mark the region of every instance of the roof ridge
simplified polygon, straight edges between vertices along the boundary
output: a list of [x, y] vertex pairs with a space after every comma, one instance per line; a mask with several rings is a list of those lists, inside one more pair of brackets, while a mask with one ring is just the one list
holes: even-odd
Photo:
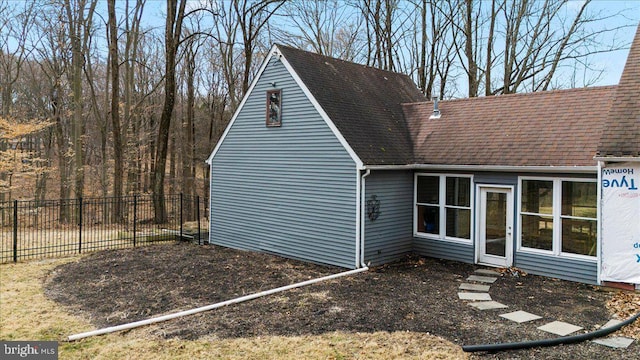
[[[562, 93], [575, 92], [613, 89], [618, 87], [618, 85], [606, 85], [602, 86], [584, 87], [579, 88], [559, 89], [521, 93], [503, 94], [491, 96], [484, 96], [460, 98], [448, 99], [440, 99], [439, 102], [444, 102], [448, 103], [466, 101], [479, 101], [491, 99], [495, 99], [509, 97], [526, 97], [548, 95]], [[434, 101], [427, 100], [427, 101], [408, 103], [403, 103], [402, 105], [430, 104]]]
[[410, 76], [408, 75], [397, 71], [387, 70], [383, 69], [360, 63], [353, 61], [346, 60], [331, 56], [322, 54], [312, 51], [302, 49], [288, 45], [278, 44], [280, 43], [274, 43], [275, 46], [279, 48], [285, 48], [290, 50], [302, 52], [308, 54], [315, 56], [322, 57], [330, 60], [337, 61], [347, 64], [358, 66], [377, 71], [391, 74], [395, 76]]

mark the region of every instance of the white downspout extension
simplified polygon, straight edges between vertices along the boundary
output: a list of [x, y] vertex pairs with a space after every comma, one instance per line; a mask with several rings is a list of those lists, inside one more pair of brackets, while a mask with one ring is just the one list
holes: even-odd
[[[359, 223], [357, 229], [360, 241], [356, 242], [356, 269], [343, 272], [272, 289], [217, 303], [189, 310], [182, 311], [162, 316], [147, 319], [125, 324], [114, 326], [69, 336], [67, 341], [74, 341], [93, 336], [101, 335], [148, 325], [198, 313], [211, 310], [228, 305], [240, 303], [276, 293], [317, 283], [319, 282], [360, 273], [368, 270], [368, 268], [364, 263], [364, 217], [365, 185], [365, 178], [371, 173], [369, 169], [361, 176], [358, 170], [357, 184], [358, 192], [362, 200], [357, 202], [357, 209], [358, 215], [356, 218]], [[358, 255], [360, 255], [360, 261], [357, 261]]]
[[366, 169], [366, 172], [362, 175], [361, 180], [361, 203], [360, 207], [361, 211], [360, 227], [361, 225], [360, 234], [360, 256], [359, 267], [367, 268], [364, 257], [365, 257], [365, 226], [366, 220], [365, 216], [366, 208], [365, 204], [366, 196], [366, 182], [365, 178], [370, 175], [371, 171], [370, 169]]
[[134, 328], [142, 326], [165, 321], [214, 309], [228, 305], [239, 303], [280, 292], [309, 285], [320, 282], [367, 271], [367, 267], [360, 268], [326, 276], [272, 289], [217, 303], [189, 310], [183, 311], [139, 321], [105, 328], [69, 336], [67, 341], [73, 341], [93, 336], [105, 334]]
[[264, 291], [221, 302], [201, 307], [129, 323], [77, 334], [68, 336], [68, 341], [74, 341], [93, 336], [101, 335], [148, 325], [211, 310], [225, 306], [240, 303], [280, 292], [313, 284], [320, 282], [367, 271], [368, 267], [364, 263], [364, 219], [365, 183], [365, 179], [370, 173], [370, 169], [367, 169], [365, 173], [360, 177], [360, 171], [358, 171], [357, 183], [358, 193], [361, 198], [357, 203], [357, 209], [358, 215], [356, 218], [359, 223], [357, 229], [360, 241], [356, 241], [356, 260], [358, 259], [358, 249], [361, 261], [356, 261], [357, 268], [352, 270], [326, 276], [301, 282]]

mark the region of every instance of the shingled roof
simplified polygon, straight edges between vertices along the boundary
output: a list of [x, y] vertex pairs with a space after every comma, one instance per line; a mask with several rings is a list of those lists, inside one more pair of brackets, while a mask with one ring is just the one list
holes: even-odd
[[640, 29], [639, 25], [619, 86], [597, 87], [441, 101], [439, 105], [441, 117], [430, 119], [434, 104], [425, 98], [408, 76], [324, 56], [281, 45], [276, 46], [348, 143], [365, 165], [400, 165], [431, 164], [438, 165], [572, 167], [595, 166], [594, 156], [640, 157]]
[[430, 119], [433, 109], [432, 102], [403, 105], [415, 146], [415, 162], [425, 164], [499, 166], [596, 166], [593, 159], [602, 130], [603, 118], [607, 111], [616, 87], [608, 86], [521, 94], [517, 94], [444, 101], [439, 103], [441, 118]]
[[411, 163], [413, 158], [413, 147], [408, 128], [403, 116], [402, 103], [425, 101], [426, 99], [408, 76], [312, 53], [281, 45], [276, 45], [281, 53], [304, 83], [348, 143], [365, 165], [394, 165]]
[[602, 136], [599, 143], [597, 156], [601, 158], [612, 157], [625, 158], [640, 157], [640, 25], [639, 25], [627, 59], [626, 64], [608, 114]]

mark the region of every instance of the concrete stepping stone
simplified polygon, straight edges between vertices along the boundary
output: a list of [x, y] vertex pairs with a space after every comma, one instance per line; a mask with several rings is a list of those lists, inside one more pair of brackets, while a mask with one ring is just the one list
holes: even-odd
[[555, 321], [541, 326], [537, 329], [561, 336], [565, 336], [584, 328], [564, 322], [559, 321]]
[[458, 295], [459, 299], [463, 300], [480, 301], [491, 301], [492, 299], [488, 293], [463, 292], [458, 292]]
[[484, 310], [499, 309], [508, 308], [508, 306], [503, 304], [496, 301], [476, 301], [478, 302], [469, 303], [469, 305], [474, 307], [480, 310]]
[[495, 277], [481, 276], [475, 275], [471, 275], [465, 280], [469, 281], [473, 281], [487, 283], [493, 283], [498, 279]]
[[518, 323], [522, 323], [539, 319], [543, 318], [542, 317], [534, 314], [529, 313], [525, 311], [516, 311], [514, 312], [508, 313], [499, 315], [499, 316], [504, 318]]
[[626, 348], [632, 344], [634, 340], [635, 339], [624, 337], [612, 337], [608, 338], [604, 338], [593, 340], [592, 342], [613, 348]]
[[490, 285], [475, 284], [463, 283], [459, 286], [460, 291], [461, 290], [477, 291], [484, 292], [488, 292], [490, 288]]
[[615, 326], [623, 322], [622, 320], [615, 319], [611, 319], [605, 324], [600, 328], [602, 329], [610, 327]]
[[474, 273], [482, 275], [495, 276], [500, 276], [500, 274], [498, 271], [487, 269], [476, 269], [474, 272]]

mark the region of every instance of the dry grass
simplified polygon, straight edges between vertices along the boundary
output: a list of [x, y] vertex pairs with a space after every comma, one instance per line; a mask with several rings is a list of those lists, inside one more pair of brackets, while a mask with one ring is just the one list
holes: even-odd
[[[33, 259], [59, 257], [63, 254], [72, 254], [77, 253], [79, 245], [78, 230], [20, 230], [18, 242], [18, 261]], [[133, 247], [133, 233], [122, 229], [89, 229], [82, 230], [82, 246], [83, 252], [111, 249], [117, 249]], [[169, 232], [153, 229], [136, 231], [137, 239], [136, 246], [140, 246], [175, 240], [175, 235]], [[0, 235], [0, 263], [13, 261], [13, 233], [4, 230]]]
[[48, 273], [56, 266], [67, 262], [76, 261], [79, 257], [38, 261], [26, 263], [0, 265], [0, 340], [60, 340], [60, 359], [192, 359], [213, 358], [236, 359], [403, 359], [463, 359], [468, 358], [458, 346], [429, 334], [406, 332], [387, 333], [381, 332], [371, 334], [334, 332], [316, 336], [281, 337], [263, 337], [220, 340], [214, 337], [193, 341], [177, 340], [159, 340], [151, 336], [152, 327], [141, 328], [122, 333], [90, 338], [71, 343], [63, 341], [69, 335], [93, 329], [89, 321], [71, 313], [45, 297], [42, 285]]

